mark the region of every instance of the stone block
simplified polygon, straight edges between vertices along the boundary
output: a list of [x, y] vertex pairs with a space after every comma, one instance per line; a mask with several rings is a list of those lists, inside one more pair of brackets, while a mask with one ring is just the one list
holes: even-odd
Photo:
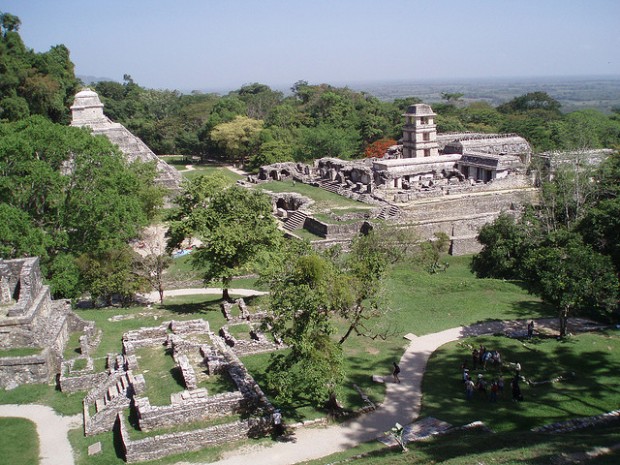
[[101, 442], [96, 442], [88, 447], [88, 455], [90, 456], [98, 454], [102, 452], [102, 446]]

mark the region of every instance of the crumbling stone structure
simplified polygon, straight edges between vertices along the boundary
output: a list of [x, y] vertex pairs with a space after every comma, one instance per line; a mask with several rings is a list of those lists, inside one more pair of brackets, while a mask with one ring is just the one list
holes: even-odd
[[[437, 134], [434, 113], [429, 105], [417, 104], [409, 107], [404, 115], [402, 151], [392, 148], [385, 158], [351, 161], [329, 158], [317, 159], [312, 167], [305, 168], [295, 165], [298, 180], [377, 207], [368, 218], [361, 218], [357, 225], [330, 225], [317, 221], [306, 211], [303, 217], [289, 210], [283, 217], [287, 218], [284, 227], [289, 230], [304, 227], [325, 239], [315, 244], [342, 242], [370, 226], [366, 221], [377, 218], [388, 220], [402, 227], [416, 228], [422, 240], [432, 239], [435, 233], [442, 231], [451, 237], [451, 254], [473, 253], [481, 249], [476, 237], [481, 226], [492, 221], [503, 212], [511, 212], [517, 215], [524, 203], [538, 203], [538, 191], [528, 172], [532, 149], [526, 139], [514, 134], [495, 134], [461, 133]], [[262, 169], [258, 180], [275, 178], [268, 173], [281, 173], [275, 165], [269, 165]]]
[[103, 110], [104, 106], [97, 93], [87, 88], [75, 94], [74, 104], [71, 106], [72, 114], [71, 126], [91, 128], [93, 135], [104, 135], [123, 152], [128, 162], [139, 160], [143, 162], [155, 162], [158, 175], [156, 181], [167, 189], [173, 194], [179, 191], [182, 179], [182, 175], [175, 169], [156, 156], [146, 144], [119, 123], [115, 123], [105, 116]]
[[[0, 260], [0, 350], [23, 349], [28, 348], [40, 351], [36, 355], [0, 357], [0, 387], [9, 388], [28, 383], [47, 383], [54, 380], [61, 369], [62, 356], [70, 333], [77, 331], [84, 331], [91, 336], [91, 340], [95, 338], [93, 325], [83, 320], [71, 311], [70, 301], [64, 300], [55, 301], [51, 299], [49, 287], [43, 284], [39, 266], [39, 258], [30, 258], [7, 260]], [[88, 350], [88, 338], [84, 338], [84, 351]]]
[[[108, 369], [103, 379], [84, 398], [84, 428], [87, 436], [115, 429], [118, 434], [128, 463], [160, 458], [171, 454], [194, 450], [211, 445], [222, 444], [235, 440], [268, 434], [272, 427], [271, 418], [274, 408], [256, 382], [241, 363], [235, 352], [247, 353], [277, 350], [280, 346], [270, 342], [255, 329], [251, 321], [257, 314], [251, 313], [243, 301], [237, 301], [240, 317], [230, 317], [234, 324], [244, 324], [254, 336], [248, 341], [239, 341], [233, 349], [221, 338], [211, 332], [207, 320], [197, 320], [164, 322], [156, 327], [143, 328], [125, 333], [122, 339], [123, 354], [108, 356]], [[146, 395], [146, 384], [144, 378], [139, 372], [139, 362], [136, 356], [136, 348], [161, 347], [171, 351], [185, 385], [185, 390], [172, 395], [168, 405], [153, 406]], [[210, 396], [207, 389], [199, 386], [201, 378], [215, 374], [229, 376], [236, 389]], [[137, 428], [143, 431], [162, 431], [162, 433], [145, 439], [133, 440], [123, 412], [128, 408], [134, 409]], [[231, 422], [181, 432], [165, 433], [167, 428], [231, 416]]]

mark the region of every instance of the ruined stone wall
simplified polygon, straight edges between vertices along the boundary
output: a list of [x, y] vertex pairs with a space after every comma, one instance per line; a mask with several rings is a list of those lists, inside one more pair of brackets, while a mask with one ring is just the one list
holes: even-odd
[[164, 434], [134, 441], [131, 440], [124, 418], [120, 414], [117, 419], [118, 431], [125, 454], [125, 459], [129, 464], [149, 460], [153, 460], [175, 454], [197, 450], [210, 446], [226, 444], [238, 440], [266, 435], [271, 429], [270, 417], [259, 417], [187, 432]]
[[436, 232], [443, 232], [451, 238], [451, 245], [450, 254], [455, 255], [461, 255], [475, 253], [481, 251], [481, 246], [477, 239], [478, 232], [484, 225], [493, 221], [503, 212], [516, 215], [520, 214], [522, 205], [529, 203], [535, 204], [538, 200], [538, 193], [535, 189], [505, 192], [479, 196], [467, 196], [451, 199], [445, 199], [441, 202], [422, 202], [405, 207], [403, 223], [414, 227], [422, 240], [432, 239]]
[[104, 383], [108, 377], [108, 373], [104, 372], [99, 372], [97, 373], [90, 373], [73, 376], [67, 376], [66, 374], [62, 374], [59, 380], [59, 387], [62, 392], [66, 392], [68, 393], [82, 391], [87, 391]]
[[349, 237], [360, 232], [365, 222], [364, 220], [358, 221], [358, 222], [338, 224], [328, 224], [311, 217], [307, 217], [304, 223], [304, 228], [317, 236], [327, 238], [335, 238], [343, 236]]
[[21, 384], [44, 383], [49, 382], [53, 374], [50, 371], [50, 351], [46, 349], [41, 352], [41, 354], [21, 357], [4, 357], [0, 358], [0, 387], [4, 389], [16, 387]]
[[30, 308], [31, 302], [39, 296], [42, 287], [42, 283], [39, 266], [39, 258], [31, 258], [5, 261], [8, 265], [12, 273], [19, 273], [18, 275], [14, 274], [9, 280], [14, 282], [13, 286], [14, 292], [19, 292], [19, 297], [17, 303], [8, 310], [8, 317], [17, 317], [26, 314]]
[[175, 425], [203, 421], [238, 413], [244, 408], [244, 396], [239, 392], [230, 392], [207, 397], [197, 398], [193, 397], [175, 404], [164, 406], [151, 406], [147, 398], [133, 398], [138, 418], [139, 426], [142, 431], [150, 431]]
[[508, 192], [500, 191], [454, 197], [443, 197], [434, 201], [419, 201], [401, 207], [405, 219], [410, 222], [423, 221], [439, 222], [452, 219], [457, 220], [466, 220], [513, 209], [526, 203], [536, 204], [538, 200], [538, 189], [522, 189]]

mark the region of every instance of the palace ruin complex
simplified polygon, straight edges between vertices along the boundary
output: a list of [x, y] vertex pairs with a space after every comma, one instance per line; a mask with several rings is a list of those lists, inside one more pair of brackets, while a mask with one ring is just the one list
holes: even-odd
[[[216, 335], [205, 320], [170, 321], [124, 333], [118, 353], [106, 354], [104, 371], [92, 355], [101, 341], [101, 333], [92, 322], [84, 321], [73, 312], [69, 300], [51, 300], [49, 287], [42, 283], [38, 257], [0, 261], [0, 389], [12, 389], [24, 384], [40, 383], [55, 384], [62, 392], [86, 392], [83, 402], [84, 434], [88, 436], [113, 430], [122, 447], [125, 460], [130, 463], [154, 459], [246, 438], [264, 436], [271, 432], [274, 407], [238, 358], [243, 355], [270, 352], [284, 348], [281, 342], [272, 340], [262, 333], [260, 325], [267, 314], [249, 309], [241, 298], [235, 304], [223, 303], [221, 308], [227, 322]], [[180, 388], [171, 396], [168, 405], [153, 405], [148, 396], [148, 386], [140, 367], [140, 350], [150, 350], [163, 356], [172, 355], [178, 376], [171, 375], [168, 381]], [[212, 394], [205, 386], [207, 379], [217, 376], [230, 380], [229, 391]], [[79, 352], [65, 358], [68, 340], [72, 333], [79, 333]], [[152, 431], [154, 435], [144, 438], [135, 438], [135, 430]], [[121, 326], [128, 315], [120, 314], [113, 320]], [[127, 420], [128, 409], [136, 422], [130, 425]], [[167, 431], [174, 426], [175, 432]]]
[[384, 158], [351, 161], [329, 158], [317, 159], [313, 165], [294, 163], [283, 163], [262, 167], [257, 177], [250, 177], [251, 182], [288, 178], [314, 185], [377, 207], [374, 212], [360, 215], [358, 223], [351, 223], [352, 218], [347, 218], [349, 225], [330, 224], [315, 220], [307, 211], [283, 208], [282, 194], [275, 195], [276, 208], [280, 208], [280, 216], [286, 217], [285, 228], [292, 230], [303, 227], [331, 242], [345, 240], [365, 228], [372, 227], [366, 220], [375, 218], [391, 221], [403, 227], [414, 227], [423, 239], [432, 239], [437, 232], [445, 232], [451, 239], [451, 253], [457, 255], [476, 252], [481, 248], [476, 238], [480, 227], [498, 217], [501, 212], [518, 212], [523, 204], [537, 202], [538, 192], [528, 172], [532, 154], [530, 145], [523, 137], [513, 134], [450, 133], [437, 135], [434, 112], [428, 104], [410, 105], [405, 115], [402, 146], [394, 147]]

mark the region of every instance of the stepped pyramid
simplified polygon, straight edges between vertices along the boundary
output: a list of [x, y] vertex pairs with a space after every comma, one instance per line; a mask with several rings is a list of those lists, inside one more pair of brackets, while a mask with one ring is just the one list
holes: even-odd
[[156, 182], [174, 193], [178, 192], [182, 178], [181, 174], [154, 154], [142, 140], [135, 136], [121, 124], [112, 122], [103, 112], [103, 106], [97, 93], [88, 88], [76, 93], [72, 107], [72, 119], [71, 126], [91, 128], [94, 135], [103, 134], [124, 153], [128, 162], [139, 160], [145, 162], [155, 161], [158, 174]]

